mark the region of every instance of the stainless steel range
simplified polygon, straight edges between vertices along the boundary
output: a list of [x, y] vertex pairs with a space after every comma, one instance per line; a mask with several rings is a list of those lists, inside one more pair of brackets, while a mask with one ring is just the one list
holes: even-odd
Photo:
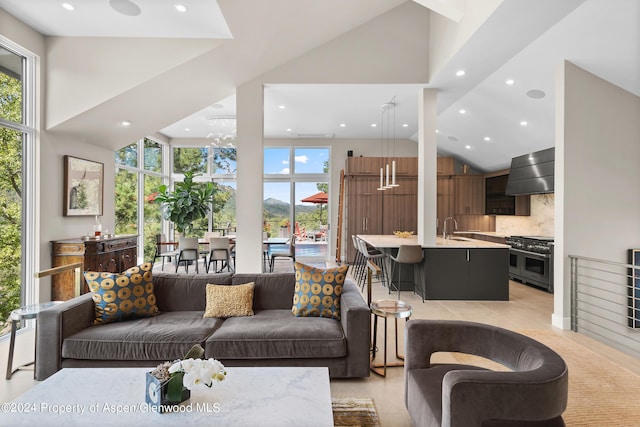
[[553, 246], [554, 240], [552, 237], [538, 236], [512, 236], [506, 239], [507, 243], [511, 246], [509, 272], [510, 279], [542, 288], [553, 294]]

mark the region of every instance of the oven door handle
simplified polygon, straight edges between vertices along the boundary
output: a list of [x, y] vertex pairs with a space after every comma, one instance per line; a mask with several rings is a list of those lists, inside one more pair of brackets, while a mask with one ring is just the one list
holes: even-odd
[[512, 251], [520, 253], [529, 256], [534, 256], [542, 258], [550, 258], [550, 254], [545, 254], [534, 252], [518, 249], [514, 248], [510, 248], [510, 251]]

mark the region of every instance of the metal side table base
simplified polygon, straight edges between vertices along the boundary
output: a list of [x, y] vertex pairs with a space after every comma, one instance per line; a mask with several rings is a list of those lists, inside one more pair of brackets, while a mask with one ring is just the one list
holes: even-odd
[[[386, 377], [386, 370], [390, 367], [400, 367], [404, 366], [404, 356], [399, 354], [398, 349], [398, 319], [405, 318], [405, 321], [409, 320], [412, 313], [412, 309], [410, 305], [402, 301], [396, 300], [379, 300], [371, 303], [370, 307], [374, 318], [372, 357], [370, 364], [371, 371], [383, 377]], [[393, 318], [395, 323], [395, 358], [401, 361], [392, 362], [388, 362], [387, 355], [387, 318]], [[384, 343], [383, 364], [373, 363], [376, 353], [377, 329], [377, 323], [378, 317], [384, 317]]]
[[[61, 301], [52, 301], [48, 302], [29, 305], [12, 311], [10, 316], [11, 324], [11, 330], [9, 351], [6, 374], [6, 379], [9, 380], [15, 372], [27, 366], [34, 365], [37, 351], [36, 348], [34, 352], [34, 361], [19, 366], [14, 369], [13, 366], [13, 359], [15, 347], [15, 342], [18, 326], [21, 321], [31, 319], [37, 319], [38, 313], [55, 305], [61, 303]], [[36, 325], [36, 337], [37, 335], [37, 323]], [[34, 371], [34, 378], [35, 376], [35, 369]]]

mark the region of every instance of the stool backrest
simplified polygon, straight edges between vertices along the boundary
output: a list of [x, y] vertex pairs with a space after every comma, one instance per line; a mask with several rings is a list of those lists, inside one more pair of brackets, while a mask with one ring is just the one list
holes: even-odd
[[399, 263], [414, 264], [422, 262], [423, 258], [423, 251], [421, 245], [400, 245], [395, 261]]

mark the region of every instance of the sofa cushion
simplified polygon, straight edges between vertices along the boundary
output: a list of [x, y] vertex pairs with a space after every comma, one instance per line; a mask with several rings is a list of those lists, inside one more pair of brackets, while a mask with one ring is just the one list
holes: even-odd
[[154, 287], [158, 307], [161, 312], [170, 311], [204, 311], [206, 304], [206, 285], [212, 283], [220, 285], [227, 285], [231, 284], [232, 277], [231, 273], [217, 274], [203, 274], [195, 275], [187, 274], [159, 273], [155, 272], [153, 277]]
[[255, 311], [254, 317], [237, 317], [226, 319], [223, 325], [205, 342], [205, 356], [220, 359], [265, 359], [288, 358], [334, 358], [346, 356], [346, 338], [343, 332], [340, 322], [332, 319], [294, 317], [288, 309], [283, 310], [267, 310]]
[[239, 316], [253, 316], [253, 304], [254, 282], [240, 285], [222, 285], [208, 284], [206, 287], [206, 309], [203, 317], [214, 317], [225, 318]]
[[172, 361], [183, 357], [194, 344], [199, 344], [203, 346], [207, 338], [222, 325], [223, 320], [215, 318], [203, 318], [203, 311], [178, 311], [176, 312], [165, 312], [155, 317], [146, 318], [94, 326], [89, 327], [66, 338], [63, 343], [62, 350], [62, 358], [116, 360], [161, 360]]
[[[292, 273], [281, 273], [277, 274], [271, 273], [265, 273], [263, 274], [234, 274], [232, 280], [232, 284], [236, 285], [251, 282], [255, 282], [254, 295], [254, 310], [283, 309], [290, 309], [295, 283], [295, 275]], [[218, 282], [208, 282], [210, 283], [225, 284]]]
[[128, 269], [122, 273], [98, 272], [88, 271], [84, 272], [84, 276], [92, 295], [95, 306], [95, 325], [157, 315], [158, 311], [152, 278], [152, 263], [148, 262]]
[[296, 281], [294, 294], [292, 312], [295, 316], [302, 317], [320, 317], [333, 318], [340, 321], [340, 300], [348, 266], [346, 265], [325, 269], [312, 267], [295, 261], [294, 265]]

